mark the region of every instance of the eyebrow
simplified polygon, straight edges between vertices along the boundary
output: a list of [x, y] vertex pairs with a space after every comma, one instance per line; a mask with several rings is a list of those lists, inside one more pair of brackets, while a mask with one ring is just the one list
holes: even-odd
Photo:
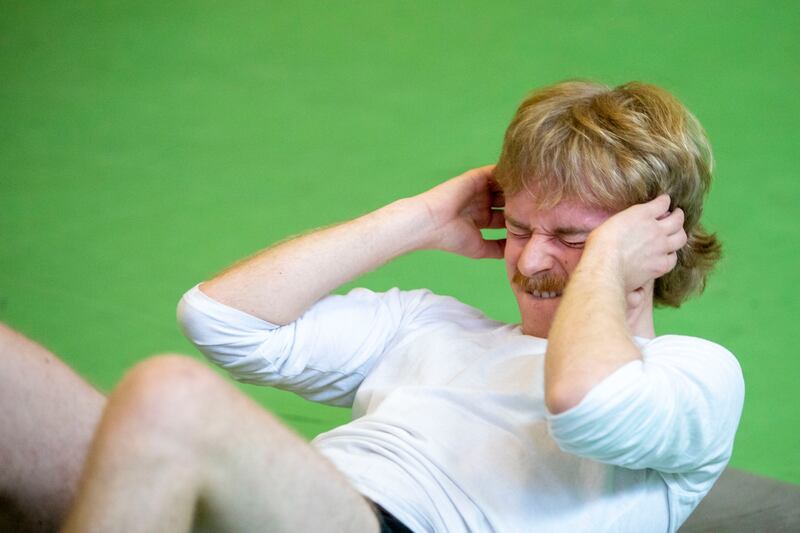
[[[560, 226], [553, 229], [550, 233], [557, 235], [576, 235], [587, 234], [591, 232], [591, 228], [575, 226]], [[528, 231], [531, 231], [531, 227], [515, 219], [506, 212], [505, 213], [505, 220], [515, 227], [521, 229]]]
[[507, 211], [505, 211], [504, 216], [505, 220], [515, 227], [526, 230], [530, 230], [530, 227], [518, 221], [511, 216], [509, 215]]

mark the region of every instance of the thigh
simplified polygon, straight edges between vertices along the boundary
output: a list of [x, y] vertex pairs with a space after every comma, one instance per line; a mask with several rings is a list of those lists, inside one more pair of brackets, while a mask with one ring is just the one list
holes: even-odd
[[[189, 358], [168, 356], [146, 363], [121, 385], [121, 389], [134, 389], [133, 396], [141, 395], [140, 401], [132, 401], [145, 416], [136, 418], [152, 421], [155, 412], [162, 420], [155, 423], [158, 436], [173, 434], [180, 445], [168, 447], [174, 450], [185, 450], [196, 456], [199, 470], [196, 521], [197, 528], [212, 531], [251, 531], [378, 532], [378, 523], [372, 508], [337, 469], [302, 438], [246, 395], [203, 365]], [[111, 403], [117, 403], [114, 392]]]
[[[212, 461], [208, 479], [201, 498], [203, 512], [199, 515], [201, 524], [204, 520], [217, 531], [256, 531], [271, 527], [276, 531], [359, 532], [378, 531], [377, 519], [372, 508], [335, 467], [304, 440], [249, 399], [232, 392], [228, 407], [228, 436], [218, 460]], [[215, 406], [218, 417], [225, 417], [223, 404]], [[237, 412], [236, 417], [229, 417], [231, 412]]]
[[55, 530], [65, 514], [73, 498], [91, 439], [105, 403], [105, 398], [50, 352], [7, 326], [0, 324], [0, 465], [0, 515], [8, 511], [8, 507], [15, 508], [17, 530]]

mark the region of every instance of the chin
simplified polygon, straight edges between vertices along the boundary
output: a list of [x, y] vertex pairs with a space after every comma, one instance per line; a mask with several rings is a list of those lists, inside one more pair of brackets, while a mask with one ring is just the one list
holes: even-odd
[[522, 324], [522, 330], [525, 334], [543, 338], [547, 338], [552, 322], [561, 299], [561, 297], [547, 298], [537, 298], [527, 293], [517, 294], [518, 302]]
[[547, 339], [549, 334], [550, 324], [530, 324], [523, 321], [522, 328], [523, 334], [539, 338]]

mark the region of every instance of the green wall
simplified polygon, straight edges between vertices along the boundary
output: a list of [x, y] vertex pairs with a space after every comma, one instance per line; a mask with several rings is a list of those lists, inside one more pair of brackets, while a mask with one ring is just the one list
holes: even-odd
[[[566, 78], [585, 77], [613, 84], [635, 79], [657, 83], [676, 93], [706, 125], [717, 157], [716, 181], [706, 210], [706, 224], [723, 238], [726, 254], [703, 297], [679, 309], [658, 312], [657, 330], [703, 336], [729, 347], [740, 359], [747, 384], [747, 399], [732, 464], [746, 470], [800, 484], [797, 341], [792, 336], [798, 314], [798, 170], [797, 146], [800, 2], [621, 1], [541, 2], [29, 2], [1, 0], [0, 15], [0, 319], [44, 343], [104, 390], [109, 390], [129, 366], [148, 355], [168, 351], [197, 354], [175, 328], [174, 307], [183, 291], [240, 257], [293, 233], [357, 215], [401, 196], [416, 193], [467, 168], [495, 161], [505, 127], [519, 101], [529, 89]], [[516, 310], [499, 262], [478, 262], [431, 252], [405, 257], [358, 281], [375, 289], [425, 287], [455, 295], [501, 319], [516, 321]], [[246, 387], [247, 391], [308, 436], [348, 419], [347, 411], [309, 405], [283, 392]]]

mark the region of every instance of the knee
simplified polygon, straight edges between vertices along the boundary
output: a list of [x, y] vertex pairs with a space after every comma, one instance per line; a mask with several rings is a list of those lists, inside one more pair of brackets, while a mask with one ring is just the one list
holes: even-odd
[[204, 416], [208, 411], [208, 405], [226, 384], [211, 370], [201, 363], [187, 356], [169, 354], [156, 356], [138, 364], [125, 375], [110, 397], [107, 412], [109, 424], [125, 427], [125, 431], [135, 431], [139, 436], [150, 431], [163, 437], [168, 436], [178, 437], [192, 434], [197, 427], [202, 427]]
[[26, 342], [30, 342], [20, 333], [2, 322], [0, 322], [0, 356], [10, 356], [12, 351], [19, 351], [18, 345], [24, 340]]
[[127, 391], [133, 391], [161, 397], [170, 397], [174, 395], [191, 395], [213, 385], [219, 378], [206, 365], [188, 356], [176, 354], [161, 354], [149, 358], [137, 364], [130, 370], [126, 374], [118, 387]]

